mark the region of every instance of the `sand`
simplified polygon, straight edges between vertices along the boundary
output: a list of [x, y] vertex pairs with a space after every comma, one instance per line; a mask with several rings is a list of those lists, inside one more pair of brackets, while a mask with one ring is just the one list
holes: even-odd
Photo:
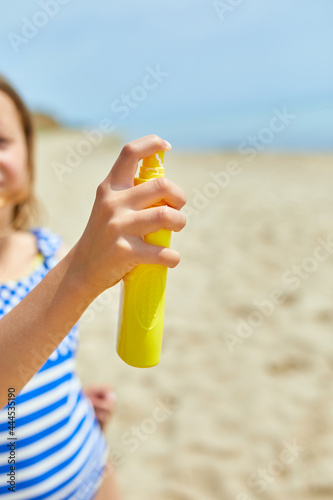
[[[152, 369], [134, 369], [119, 360], [115, 349], [118, 317], [119, 285], [105, 292], [90, 306], [81, 318], [81, 341], [78, 356], [78, 370], [83, 384], [99, 382], [112, 384], [118, 393], [118, 407], [107, 432], [112, 457], [126, 500], [255, 500], [316, 500], [333, 498], [333, 377], [332, 302], [333, 262], [331, 243], [333, 214], [332, 186], [333, 182], [332, 157], [315, 155], [258, 155], [251, 163], [237, 153], [180, 153], [174, 150], [165, 157], [167, 176], [184, 188], [188, 198], [188, 224], [181, 233], [172, 235], [172, 246], [181, 252], [181, 264], [168, 272], [164, 341], [161, 363]], [[85, 137], [79, 132], [56, 131], [39, 134], [37, 190], [47, 209], [43, 223], [61, 235], [69, 245], [74, 245], [85, 228], [93, 203], [97, 186], [107, 175], [121, 148], [121, 142], [106, 139], [60, 180], [54, 169], [54, 161], [64, 164], [68, 145], [75, 147]]]

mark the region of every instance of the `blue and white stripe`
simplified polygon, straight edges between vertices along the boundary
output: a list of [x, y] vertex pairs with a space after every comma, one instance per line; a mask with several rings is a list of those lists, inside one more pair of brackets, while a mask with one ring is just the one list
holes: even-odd
[[[109, 449], [105, 438], [101, 431], [91, 402], [84, 394], [81, 383], [75, 371], [75, 359], [80, 335], [77, 323], [51, 355], [47, 361], [16, 396], [15, 437], [17, 437], [16, 446], [15, 494], [8, 490], [7, 475], [9, 471], [8, 424], [7, 406], [0, 411], [0, 500], [67, 500], [92, 500], [99, 488], [107, 461]], [[8, 312], [33, 289], [57, 262], [55, 256], [62, 242], [62, 238], [45, 228], [34, 228], [30, 231], [35, 235], [39, 251], [44, 257], [43, 263], [28, 276], [15, 282], [0, 283], [0, 318]]]

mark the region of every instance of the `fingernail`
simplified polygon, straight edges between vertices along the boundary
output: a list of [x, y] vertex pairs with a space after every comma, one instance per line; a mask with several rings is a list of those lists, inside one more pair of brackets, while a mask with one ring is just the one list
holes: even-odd
[[166, 149], [169, 150], [173, 149], [172, 148], [171, 144], [167, 141], [165, 139], [164, 141], [166, 145]]

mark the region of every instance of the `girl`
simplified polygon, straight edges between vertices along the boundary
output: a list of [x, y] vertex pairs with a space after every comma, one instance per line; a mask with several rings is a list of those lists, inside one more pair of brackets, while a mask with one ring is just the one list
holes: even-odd
[[[26, 500], [58, 499], [117, 500], [120, 496], [108, 456], [108, 447], [101, 428], [106, 424], [105, 412], [109, 414], [112, 406], [107, 404], [104, 388], [91, 387], [87, 398], [75, 371], [75, 356], [78, 339], [77, 321], [91, 302], [102, 292], [115, 284], [139, 263], [155, 263], [175, 268], [179, 261], [179, 254], [173, 250], [146, 244], [143, 239], [144, 235], [162, 228], [178, 231], [185, 227], [185, 216], [179, 211], [185, 203], [185, 196], [182, 190], [168, 180], [158, 180], [132, 187], [138, 160], [159, 150], [169, 150], [171, 146], [157, 136], [147, 136], [126, 145], [108, 176], [97, 188], [95, 203], [85, 231], [75, 246], [69, 252], [61, 247], [61, 238], [46, 228], [36, 227], [28, 229], [29, 217], [36, 207], [32, 189], [34, 177], [33, 162], [33, 135], [30, 116], [22, 101], [14, 90], [4, 79], [0, 79], [0, 437], [0, 494], [4, 500], [11, 498]], [[169, 206], [147, 208], [162, 199]], [[15, 421], [10, 418], [15, 409]]]

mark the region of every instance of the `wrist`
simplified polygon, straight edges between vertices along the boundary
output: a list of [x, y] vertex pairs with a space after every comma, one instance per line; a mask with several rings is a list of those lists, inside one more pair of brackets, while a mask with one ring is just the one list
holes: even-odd
[[89, 278], [89, 273], [87, 273], [87, 259], [85, 259], [78, 247], [78, 243], [77, 243], [64, 258], [67, 268], [66, 275], [70, 288], [77, 294], [81, 296], [83, 301], [89, 305], [103, 291], [92, 284]]
[[90, 304], [92, 302], [104, 291], [104, 288], [93, 281], [87, 264], [89, 261], [89, 257], [85, 255], [81, 248], [78, 241], [66, 256], [68, 269], [67, 270], [68, 279], [71, 287], [74, 291], [74, 288], [78, 293], [82, 295], [82, 299]]

